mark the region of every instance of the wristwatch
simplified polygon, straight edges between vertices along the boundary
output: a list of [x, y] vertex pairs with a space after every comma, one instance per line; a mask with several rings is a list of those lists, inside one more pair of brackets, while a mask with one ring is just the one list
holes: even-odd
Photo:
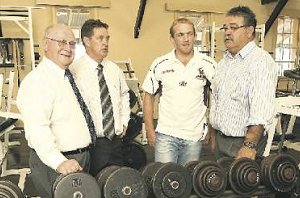
[[243, 141], [243, 146], [244, 146], [251, 149], [256, 149], [257, 145], [255, 142], [251, 141], [245, 141], [244, 143]]

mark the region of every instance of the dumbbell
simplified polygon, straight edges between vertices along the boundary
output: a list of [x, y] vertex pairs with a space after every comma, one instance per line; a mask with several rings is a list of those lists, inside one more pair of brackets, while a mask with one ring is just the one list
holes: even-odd
[[112, 165], [103, 169], [97, 174], [96, 178], [99, 188], [102, 193], [102, 197], [107, 198], [147, 198], [148, 194], [148, 191], [146, 183], [142, 175], [139, 171], [129, 167], [123, 167]]
[[142, 174], [145, 178], [148, 188], [149, 198], [155, 198], [153, 197], [160, 198], [187, 198], [191, 194], [192, 186], [192, 181], [191, 176], [186, 168], [178, 164], [170, 162], [168, 163], [153, 162], [148, 164], [141, 170]]
[[53, 196], [55, 198], [66, 198], [70, 197], [75, 198], [101, 198], [101, 195], [100, 190], [96, 181], [95, 178], [88, 174], [83, 172], [75, 172], [77, 173], [72, 173], [65, 175], [60, 175], [55, 181], [52, 188]]
[[297, 183], [298, 169], [297, 164], [295, 160], [291, 155], [285, 154], [271, 154], [263, 159], [261, 162], [261, 173], [264, 186], [265, 185], [271, 189], [274, 189], [275, 191], [282, 192], [288, 192], [292, 190], [296, 185]]
[[216, 162], [206, 160], [208, 161], [194, 161], [188, 162], [185, 166], [192, 176], [193, 188], [195, 194], [202, 198], [219, 197], [223, 194], [226, 189], [227, 185], [227, 177], [225, 172], [221, 166]]
[[261, 180], [260, 171], [260, 167], [257, 162], [248, 158], [241, 158], [237, 160], [230, 158], [224, 157], [226, 158], [221, 158], [217, 160], [217, 162], [220, 166], [224, 168], [227, 173], [228, 182], [230, 189], [231, 189], [237, 194], [245, 197], [250, 195], [257, 190], [257, 189], [260, 184]]
[[6, 180], [1, 180], [0, 183], [0, 197], [3, 198], [23, 198], [23, 194], [19, 187], [15, 184], [10, 181]]

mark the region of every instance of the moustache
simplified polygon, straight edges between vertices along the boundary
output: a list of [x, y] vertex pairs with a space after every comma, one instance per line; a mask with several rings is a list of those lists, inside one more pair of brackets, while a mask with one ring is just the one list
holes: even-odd
[[224, 41], [232, 41], [234, 40], [230, 37], [226, 37], [225, 36]]

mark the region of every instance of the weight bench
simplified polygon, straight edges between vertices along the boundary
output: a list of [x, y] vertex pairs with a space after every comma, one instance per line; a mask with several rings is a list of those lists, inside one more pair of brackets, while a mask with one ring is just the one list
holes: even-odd
[[298, 89], [297, 88], [297, 84], [300, 79], [300, 69], [295, 69], [293, 70], [285, 70], [284, 72], [284, 76], [290, 79], [292, 79], [293, 82], [292, 87], [292, 94], [294, 97], [297, 93], [298, 95], [300, 90]]
[[[131, 111], [138, 115], [139, 116], [143, 117], [142, 108], [142, 103], [143, 103], [142, 99], [142, 95], [143, 91], [140, 88], [140, 86], [139, 81], [137, 77], [130, 58], [126, 59], [128, 60], [120, 61], [114, 61], [119, 67], [123, 72], [127, 85], [130, 90], [129, 95], [130, 93], [131, 97], [130, 101], [132, 102], [130, 108], [131, 106]], [[135, 137], [135, 141], [145, 146], [148, 142], [144, 123], [143, 122], [142, 129], [139, 134]]]
[[[284, 76], [293, 80], [292, 89], [292, 94], [288, 95], [283, 95], [283, 97], [276, 97], [276, 110], [277, 114], [274, 119], [273, 124], [268, 134], [269, 136], [267, 144], [265, 151], [264, 156], [268, 156], [272, 145], [273, 140], [279, 140], [280, 144], [278, 149], [281, 149], [284, 140], [294, 140], [293, 128], [296, 120], [296, 117], [300, 117], [300, 100], [299, 89], [297, 89], [297, 84], [300, 79], [300, 69], [296, 69], [292, 70], [284, 70]], [[287, 129], [282, 129], [281, 123], [282, 115], [290, 115], [290, 119], [287, 125]], [[299, 150], [300, 144], [294, 143], [290, 143], [289, 147]], [[278, 132], [275, 135], [275, 129]], [[299, 168], [300, 170], [300, 163]]]
[[14, 124], [18, 119], [10, 118], [0, 118], [0, 134], [6, 129]]
[[[26, 178], [26, 175], [30, 173], [30, 169], [29, 168], [15, 169], [7, 169], [8, 161], [7, 157], [7, 153], [10, 147], [12, 146], [16, 146], [16, 144], [10, 144], [9, 139], [9, 135], [12, 131], [16, 130], [15, 125], [15, 124], [18, 119], [16, 118], [10, 118], [0, 117], [0, 137], [4, 135], [4, 141], [0, 143], [1, 148], [2, 146], [1, 151], [3, 151], [0, 161], [2, 173], [1, 171], [1, 177], [4, 177], [10, 175], [20, 175], [18, 185], [19, 187], [23, 192]], [[1, 114], [3, 114], [3, 112], [0, 113]]]
[[[285, 135], [289, 135], [292, 134], [292, 130], [296, 119], [296, 117], [300, 117], [300, 97], [290, 96], [286, 97], [282, 97], [276, 98], [276, 109], [277, 113], [276, 117], [275, 117], [271, 128], [269, 131], [268, 136], [269, 134], [267, 145], [264, 154], [264, 156], [268, 156], [271, 149], [274, 135], [276, 130], [280, 137], [279, 145], [279, 149], [282, 149], [285, 138]], [[281, 114], [291, 115], [291, 118], [287, 130], [282, 130], [281, 125]], [[300, 148], [300, 142], [295, 142], [289, 143], [287, 140], [284, 144], [289, 148], [294, 148], [295, 150], [299, 150]], [[298, 164], [300, 170], [300, 163], [299, 165]]]
[[[5, 133], [11, 130], [15, 127], [14, 124], [17, 120], [18, 119], [9, 118], [5, 119], [5, 118], [0, 117], [0, 137], [4, 135], [5, 137]], [[8, 149], [8, 144], [5, 143], [8, 141], [6, 141], [4, 136], [4, 145], [1, 141], [0, 146], [1, 146], [0, 151], [0, 164], [2, 164], [3, 160], [4, 159]]]

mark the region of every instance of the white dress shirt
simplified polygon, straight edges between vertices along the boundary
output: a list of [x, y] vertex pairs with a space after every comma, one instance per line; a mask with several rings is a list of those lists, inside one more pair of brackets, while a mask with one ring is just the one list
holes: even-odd
[[43, 163], [56, 170], [59, 164], [66, 160], [65, 156], [61, 154], [61, 152], [74, 150], [88, 146], [91, 142], [89, 131], [82, 111], [81, 110], [79, 104], [68, 80], [64, 75], [65, 71], [50, 60], [44, 57], [41, 63], [26, 76], [22, 82], [18, 92], [17, 101], [18, 107], [22, 115], [25, 129], [25, 136], [28, 141], [29, 146], [34, 149], [42, 161]]
[[213, 95], [212, 100], [212, 105], [210, 115], [210, 122], [215, 129], [222, 131], [225, 135], [230, 136], [244, 137], [250, 125], [262, 125], [265, 129], [267, 131], [271, 125], [275, 114], [275, 93], [277, 81], [277, 69], [274, 61], [270, 55], [267, 52], [260, 48], [253, 42], [250, 42], [233, 57], [227, 50], [223, 59], [219, 63], [216, 68], [216, 73], [212, 82], [212, 91]]
[[[97, 68], [98, 64], [95, 60], [91, 59], [86, 53], [74, 62], [70, 67], [70, 69], [73, 74], [75, 81], [78, 86], [87, 105], [89, 109], [94, 122], [98, 137], [103, 137], [102, 109], [101, 105], [100, 96], [100, 92], [98, 77], [98, 72]], [[128, 87], [124, 77], [123, 71], [114, 63], [108, 60], [104, 60], [100, 63], [103, 65], [103, 71], [104, 75], [108, 88], [110, 94], [113, 107], [114, 124], [115, 132], [118, 136], [123, 130], [123, 126], [127, 127], [130, 117], [130, 113]]]
[[185, 67], [175, 56], [175, 52], [174, 50], [169, 53], [156, 59], [150, 67], [150, 71], [148, 72], [143, 84], [142, 87], [147, 93], [155, 94], [159, 88], [160, 83], [162, 86], [162, 94], [159, 103], [159, 115], [158, 124], [156, 130], [161, 133], [187, 140], [197, 141], [205, 136], [205, 132], [207, 131], [207, 127], [205, 115], [206, 111], [206, 107], [204, 104], [204, 87], [206, 84], [207, 80], [211, 80], [214, 74], [214, 69], [215, 61], [211, 58], [195, 51], [193, 57]]

